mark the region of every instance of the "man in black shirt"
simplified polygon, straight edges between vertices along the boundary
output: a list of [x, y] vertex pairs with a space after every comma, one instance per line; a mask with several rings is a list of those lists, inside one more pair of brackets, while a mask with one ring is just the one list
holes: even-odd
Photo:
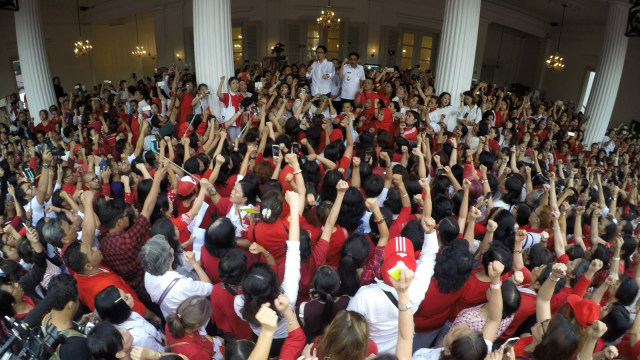
[[49, 292], [55, 291], [57, 296], [52, 308], [51, 312], [44, 317], [42, 323], [42, 331], [45, 332], [48, 325], [54, 325], [59, 334], [65, 337], [64, 343], [59, 346], [56, 352], [57, 358], [64, 360], [67, 359], [87, 359], [91, 358], [87, 345], [86, 336], [78, 331], [77, 326], [73, 323], [73, 318], [79, 307], [79, 299], [76, 281], [71, 275], [63, 273], [53, 278], [50, 282], [49, 288]]

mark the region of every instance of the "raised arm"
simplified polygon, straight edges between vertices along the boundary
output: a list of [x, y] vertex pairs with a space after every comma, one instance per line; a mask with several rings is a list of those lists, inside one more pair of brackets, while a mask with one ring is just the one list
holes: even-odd
[[151, 188], [147, 197], [144, 202], [142, 210], [140, 214], [148, 219], [149, 219], [154, 208], [157, 198], [158, 193], [160, 189], [160, 183], [164, 178], [167, 172], [166, 166], [163, 163], [157, 170], [154, 177]]
[[504, 265], [498, 261], [494, 261], [488, 265], [488, 274], [491, 280], [491, 283], [488, 298], [488, 315], [487, 320], [482, 330], [483, 338], [492, 342], [494, 341], [497, 334], [502, 319], [503, 305], [500, 276], [504, 269]]
[[551, 273], [538, 292], [538, 295], [536, 301], [536, 318], [538, 323], [540, 323], [551, 318], [551, 298], [554, 292], [555, 287], [558, 281], [566, 276], [567, 268], [565, 264], [559, 263], [553, 264]]

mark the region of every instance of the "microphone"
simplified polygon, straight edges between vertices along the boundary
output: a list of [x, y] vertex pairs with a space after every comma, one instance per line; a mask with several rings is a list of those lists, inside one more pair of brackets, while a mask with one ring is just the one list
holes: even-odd
[[40, 303], [39, 303], [26, 315], [21, 324], [19, 324], [13, 331], [17, 331], [16, 336], [21, 337], [29, 333], [30, 329], [40, 326], [42, 319], [52, 308], [57, 296], [56, 291], [50, 291]]

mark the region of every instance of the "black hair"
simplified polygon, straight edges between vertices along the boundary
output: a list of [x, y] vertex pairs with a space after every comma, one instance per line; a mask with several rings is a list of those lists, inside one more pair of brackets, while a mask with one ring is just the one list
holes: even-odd
[[238, 285], [241, 283], [247, 268], [247, 259], [245, 254], [240, 250], [235, 248], [226, 252], [220, 259], [218, 266], [218, 274], [223, 283], [230, 285]]
[[[369, 235], [373, 243], [373, 244], [377, 246], [380, 236], [379, 234], [378, 225], [375, 221], [375, 216], [371, 216], [369, 219], [369, 224], [371, 231]], [[383, 206], [384, 207], [380, 207], [380, 211], [386, 223], [387, 227], [390, 227], [393, 221], [393, 215], [391, 211], [387, 208]]]
[[199, 162], [197, 157], [191, 157], [184, 162], [183, 166], [186, 171], [192, 174], [203, 175], [200, 171], [200, 162]]
[[517, 174], [513, 174], [505, 179], [504, 186], [507, 193], [502, 196], [502, 200], [506, 203], [510, 205], [516, 205], [520, 202], [520, 198], [524, 184], [524, 180], [521, 175]]
[[167, 241], [169, 245], [174, 251], [174, 260], [172, 264], [172, 267], [174, 270], [182, 266], [183, 262], [183, 248], [178, 239], [175, 235], [175, 226], [169, 218], [163, 217], [153, 222], [149, 234], [149, 238], [159, 234], [164, 236]]
[[98, 217], [101, 223], [105, 225], [109, 229], [113, 229], [119, 219], [120, 219], [127, 209], [127, 205], [123, 199], [119, 199], [115, 198], [117, 199], [108, 200], [103, 203], [98, 209]]
[[437, 204], [437, 206], [434, 206], [432, 212], [432, 216], [435, 221], [438, 222], [447, 217], [453, 215], [453, 209], [454, 205], [452, 200], [448, 196], [441, 194], [437, 194], [433, 199], [433, 204]]
[[473, 255], [469, 249], [469, 243], [463, 239], [454, 239], [449, 244], [444, 246], [441, 252], [436, 259], [436, 263], [434, 267], [434, 277], [437, 281], [438, 290], [442, 293], [452, 293], [461, 289], [468, 279], [474, 266]]
[[[592, 247], [592, 260], [598, 259], [602, 261], [603, 265], [603, 270], [605, 270], [609, 269], [610, 252], [609, 250], [605, 245], [601, 244], [597, 244], [595, 249], [594, 251]], [[593, 229], [592, 231], [597, 231], [597, 229]]]
[[632, 322], [629, 311], [627, 309], [623, 304], [619, 303], [610, 303], [611, 308], [606, 316], [603, 317], [601, 321], [606, 325], [607, 330], [601, 337], [607, 344], [615, 341], [626, 333], [632, 327]]
[[87, 336], [86, 344], [93, 359], [100, 360], [107, 360], [116, 359], [116, 354], [123, 349], [123, 339], [122, 335], [114, 325], [109, 321], [101, 321], [92, 329]]
[[527, 204], [523, 202], [516, 205], [516, 216], [515, 218], [516, 222], [519, 226], [523, 226], [528, 224], [529, 223], [529, 219], [531, 212], [531, 207]]
[[401, 196], [400, 191], [397, 187], [391, 187], [387, 193], [387, 197], [383, 203], [383, 206], [391, 211], [392, 214], [399, 214], [402, 208]]
[[75, 272], [78, 273], [84, 273], [84, 268], [88, 261], [87, 255], [81, 251], [81, 247], [80, 243], [76, 241], [70, 244], [66, 249], [63, 255], [65, 265]]
[[418, 251], [423, 248], [424, 238], [424, 231], [421, 224], [418, 220], [414, 219], [405, 224], [401, 231], [400, 236], [404, 237], [408, 239], [412, 242], [414, 250]]
[[111, 322], [114, 324], [120, 324], [126, 321], [130, 317], [132, 310], [121, 296], [118, 288], [112, 285], [105, 288], [95, 296], [95, 307], [99, 315], [101, 320], [106, 320]]
[[355, 56], [359, 59], [360, 57], [358, 53], [356, 52], [350, 52], [348, 56], [350, 58], [351, 56]]
[[554, 259], [554, 255], [551, 250], [539, 243], [532, 245], [528, 250], [529, 252], [529, 263], [527, 267], [530, 271], [531, 270], [536, 267], [552, 262]]
[[505, 274], [511, 269], [513, 260], [513, 256], [511, 251], [507, 247], [502, 244], [498, 242], [493, 242], [490, 247], [488, 251], [483, 254], [482, 259], [482, 264], [485, 271], [488, 275], [488, 267], [490, 263], [494, 261], [498, 261], [504, 265], [504, 269], [501, 275]]
[[56, 293], [52, 305], [52, 310], [62, 311], [69, 301], [76, 302], [79, 296], [76, 279], [73, 276], [65, 273], [61, 273], [52, 278], [49, 283], [48, 292]]
[[501, 287], [503, 306], [502, 318], [504, 319], [515, 313], [519, 309], [521, 301], [520, 293], [514, 283], [510, 281], [504, 281]]
[[625, 306], [631, 306], [633, 303], [638, 293], [638, 286], [634, 279], [624, 274], [620, 276], [620, 284], [615, 294], [615, 296], [619, 303]]
[[[541, 270], [540, 274], [537, 280], [541, 285], [546, 281], [551, 274], [552, 270], [553, 262], [548, 263], [550, 264], [545, 264], [545, 268]], [[554, 289], [554, 294], [556, 294], [561, 291], [565, 287], [566, 283], [566, 278], [561, 278], [560, 280], [556, 282]]]
[[344, 228], [350, 232], [356, 230], [361, 223], [361, 219], [366, 209], [365, 206], [364, 199], [359, 191], [353, 187], [349, 187], [345, 193], [338, 217], [337, 224]]
[[322, 186], [320, 190], [320, 197], [322, 200], [326, 200], [334, 202], [337, 194], [336, 186], [339, 181], [344, 179], [342, 173], [336, 170], [331, 170], [326, 172], [324, 177], [322, 181]]
[[569, 258], [570, 261], [577, 259], [583, 258], [584, 256], [584, 249], [580, 246], [576, 244], [571, 244], [573, 245], [569, 245], [566, 249], [566, 253]]
[[275, 272], [270, 266], [262, 262], [255, 262], [246, 271], [243, 281], [243, 287], [244, 305], [240, 312], [242, 316], [246, 321], [255, 326], [261, 326], [255, 317], [263, 303], [269, 303], [272, 309], [275, 309], [274, 301], [281, 293], [280, 285]]
[[455, 218], [451, 216], [447, 216], [438, 222], [438, 233], [440, 241], [445, 245], [448, 244], [455, 239], [459, 238], [460, 230], [459, 225]]
[[370, 252], [370, 241], [366, 236], [359, 233], [355, 233], [348, 237], [343, 244], [341, 251], [341, 256], [337, 271], [339, 274], [342, 286], [343, 293], [350, 296], [354, 296], [360, 286], [360, 280], [357, 274], [357, 269], [362, 268]]
[[222, 258], [227, 252], [236, 247], [235, 231], [235, 227], [229, 218], [225, 217], [219, 217], [209, 225], [206, 231], [204, 242], [204, 247], [209, 254], [215, 257]]
[[[334, 316], [334, 312], [333, 308], [334, 302], [337, 297], [340, 290], [340, 276], [333, 268], [327, 265], [323, 265], [316, 269], [311, 280], [312, 288], [311, 292], [312, 299], [316, 299], [323, 303], [322, 315], [320, 319], [320, 324], [319, 329], [323, 329], [330, 323]], [[313, 337], [314, 337], [322, 334], [318, 333], [316, 334], [308, 334]]]
[[[262, 215], [264, 209], [271, 209], [269, 217], [262, 216], [262, 221], [266, 223], [273, 223], [279, 218], [283, 211], [284, 207], [284, 201], [281, 191], [271, 190], [264, 194], [261, 200], [260, 209]], [[264, 185], [263, 188], [264, 191]]]

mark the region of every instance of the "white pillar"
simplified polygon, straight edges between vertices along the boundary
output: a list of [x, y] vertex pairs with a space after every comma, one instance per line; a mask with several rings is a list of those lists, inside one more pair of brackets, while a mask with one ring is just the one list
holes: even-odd
[[585, 115], [590, 117], [583, 143], [587, 145], [602, 141], [608, 127], [616, 98], [623, 69], [628, 41], [627, 37], [624, 35], [628, 19], [629, 3], [624, 1], [612, 0], [609, 4], [607, 20], [605, 28], [603, 44], [601, 50], [593, 86], [590, 94]]
[[439, 93], [444, 91], [451, 93], [451, 101], [454, 106], [458, 105], [459, 93], [470, 89], [473, 74], [480, 16], [481, 0], [446, 0], [442, 32], [435, 76], [435, 90]]
[[30, 114], [35, 120], [36, 126], [40, 122], [38, 112], [43, 109], [48, 110], [49, 107], [57, 103], [47, 57], [47, 51], [44, 38], [40, 7], [40, 0], [20, 0], [20, 10], [15, 13], [15, 22], [18, 51], [28, 106], [30, 110]]
[[221, 76], [227, 76], [222, 92], [228, 92], [227, 81], [234, 73], [232, 39], [232, 29], [230, 0], [193, 0], [193, 21], [196, 75], [198, 83], [206, 83], [212, 95], [207, 96], [213, 114], [219, 119], [221, 115], [221, 104], [216, 95], [215, 96]]

